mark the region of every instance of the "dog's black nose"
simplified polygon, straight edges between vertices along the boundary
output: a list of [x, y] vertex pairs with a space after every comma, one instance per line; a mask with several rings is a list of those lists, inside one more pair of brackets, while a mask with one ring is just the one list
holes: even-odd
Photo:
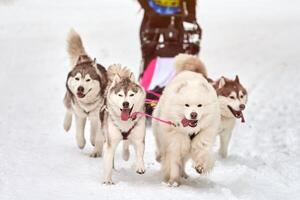
[[84, 87], [80, 86], [77, 88], [77, 91], [83, 93], [84, 91]]
[[197, 113], [196, 112], [192, 112], [190, 115], [192, 119], [196, 119], [197, 117]]
[[245, 105], [244, 104], [240, 104], [239, 106], [240, 110], [244, 110], [245, 109]]
[[128, 108], [129, 106], [129, 102], [125, 101], [126, 102], [123, 102], [122, 106], [123, 104], [123, 108]]

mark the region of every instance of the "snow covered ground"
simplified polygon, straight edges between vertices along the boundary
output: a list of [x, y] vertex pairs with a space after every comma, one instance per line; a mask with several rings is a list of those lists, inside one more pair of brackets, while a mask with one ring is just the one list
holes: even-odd
[[112, 63], [121, 63], [130, 67], [137, 73], [140, 60], [138, 37], [138, 29], [142, 14], [137, 3], [133, 0], [90, 0], [86, 1], [64, 0], [41, 1], [37, 0], [0, 0], [0, 89], [1, 93], [0, 104], [0, 200], [17, 199], [157, 199], [300, 199], [300, 118], [300, 85], [300, 22], [299, 1], [295, 0], [284, 1], [280, 0], [230, 0], [226, 1], [208, 0], [200, 0], [198, 7], [198, 19], [204, 31], [201, 56], [208, 68], [211, 77], [216, 78], [222, 75], [233, 77], [236, 73], [249, 90], [250, 95], [246, 114], [246, 123], [237, 125], [232, 140], [229, 159], [218, 159], [214, 171], [206, 176], [199, 176], [189, 165], [186, 170], [191, 177], [178, 188], [169, 188], [161, 184], [159, 173], [159, 166], [154, 159], [154, 143], [150, 128], [147, 133], [145, 160], [147, 170], [145, 175], [137, 175], [132, 168], [133, 156], [129, 162], [123, 162], [119, 150], [116, 157], [116, 169], [113, 176], [116, 186], [102, 186], [102, 158], [95, 159], [88, 156], [92, 149], [90, 144], [82, 151], [75, 146], [74, 129], [69, 133], [65, 133], [62, 127], [64, 108], [62, 104], [65, 80], [68, 69], [68, 61], [65, 49], [65, 39], [68, 31], [72, 26], [81, 34], [88, 51], [106, 66]]

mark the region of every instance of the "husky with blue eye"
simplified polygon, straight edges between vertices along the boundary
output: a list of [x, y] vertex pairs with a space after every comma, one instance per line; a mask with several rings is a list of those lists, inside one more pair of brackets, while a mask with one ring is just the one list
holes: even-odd
[[106, 97], [107, 108], [105, 118], [105, 123], [107, 130], [106, 141], [104, 147], [104, 184], [112, 184], [112, 175], [113, 161], [116, 149], [119, 143], [123, 140], [123, 160], [129, 160], [129, 145], [133, 145], [136, 155], [136, 162], [135, 169], [138, 174], [142, 174], [145, 173], [145, 168], [143, 159], [145, 144], [145, 118], [137, 115], [134, 113], [140, 112], [144, 112], [144, 106], [146, 94], [144, 90], [139, 84], [132, 73], [127, 68], [123, 68], [119, 65], [111, 65], [107, 71], [109, 83], [107, 88]]
[[90, 155], [93, 157], [99, 157], [102, 153], [102, 146], [104, 142], [104, 134], [102, 130], [103, 112], [104, 112], [105, 102], [104, 94], [107, 84], [107, 76], [106, 69], [101, 65], [96, 63], [95, 59], [93, 60], [87, 55], [83, 46], [81, 38], [75, 31], [71, 30], [68, 37], [68, 45], [67, 49], [70, 57], [72, 70], [68, 74], [66, 84], [67, 91], [64, 99], [64, 103], [67, 110], [64, 122], [64, 128], [67, 132], [70, 129], [73, 115], [75, 116], [76, 128], [76, 139], [78, 147], [82, 150], [85, 146], [86, 142], [84, 135], [86, 120], [89, 119], [91, 123], [91, 128], [90, 141], [93, 146], [97, 145], [94, 152]]

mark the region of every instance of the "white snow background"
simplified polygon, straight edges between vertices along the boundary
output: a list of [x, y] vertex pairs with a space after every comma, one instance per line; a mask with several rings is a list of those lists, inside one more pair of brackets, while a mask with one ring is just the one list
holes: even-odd
[[145, 156], [146, 174], [138, 175], [133, 171], [134, 155], [128, 162], [122, 161], [120, 148], [116, 156], [116, 169], [113, 173], [113, 179], [117, 185], [109, 186], [102, 185], [102, 158], [93, 159], [88, 156], [92, 149], [89, 143], [84, 150], [79, 150], [75, 144], [74, 127], [70, 133], [65, 133], [62, 127], [62, 123], [65, 110], [62, 103], [65, 90], [65, 79], [69, 70], [68, 57], [65, 50], [67, 33], [72, 26], [81, 34], [88, 53], [105, 66], [116, 62], [131, 67], [137, 74], [140, 61], [138, 30], [142, 16], [138, 3], [134, 0], [53, 0], [49, 1], [35, 0], [0, 0], [0, 196], [0, 200], [17, 199], [50, 199], [70, 199], [74, 200], [93, 199], [257, 199], [300, 199], [300, 122], [299, 118], [300, 112], [300, 2], [296, 0], [229, 0], [225, 1], [211, 0], [200, 0], [198, 6], [198, 20], [203, 29], [201, 57], [206, 64], [211, 78], [217, 78], [223, 75], [233, 78], [237, 73], [242, 83], [249, 89], [249, 101], [247, 107], [245, 124], [237, 123], [232, 139], [228, 159], [217, 159], [214, 170], [208, 176], [199, 176], [191, 166], [187, 165], [187, 171], [190, 176], [180, 188], [170, 188], [162, 184], [158, 165], [153, 157], [155, 147], [151, 130], [147, 130]]

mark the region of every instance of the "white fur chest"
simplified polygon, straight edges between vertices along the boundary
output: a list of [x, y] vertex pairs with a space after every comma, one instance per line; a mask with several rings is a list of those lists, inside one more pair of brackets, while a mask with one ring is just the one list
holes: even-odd
[[221, 123], [219, 128], [218, 133], [222, 133], [222, 132], [231, 130], [233, 129], [235, 125], [236, 119], [232, 117], [228, 118], [222, 116], [221, 119]]
[[109, 125], [113, 125], [114, 126], [118, 129], [119, 129], [120, 132], [123, 131], [125, 132], [132, 128], [136, 122], [137, 122], [138, 118], [133, 121], [130, 119], [126, 121], [122, 121], [120, 117], [118, 116], [116, 116], [109, 114], [109, 123], [110, 121]]
[[75, 100], [75, 103], [72, 103], [73, 110], [74, 110], [77, 115], [84, 117], [93, 117], [97, 116], [98, 118], [101, 109], [103, 105], [103, 101], [104, 100], [100, 99], [99, 100], [93, 103], [89, 104], [83, 103]]

